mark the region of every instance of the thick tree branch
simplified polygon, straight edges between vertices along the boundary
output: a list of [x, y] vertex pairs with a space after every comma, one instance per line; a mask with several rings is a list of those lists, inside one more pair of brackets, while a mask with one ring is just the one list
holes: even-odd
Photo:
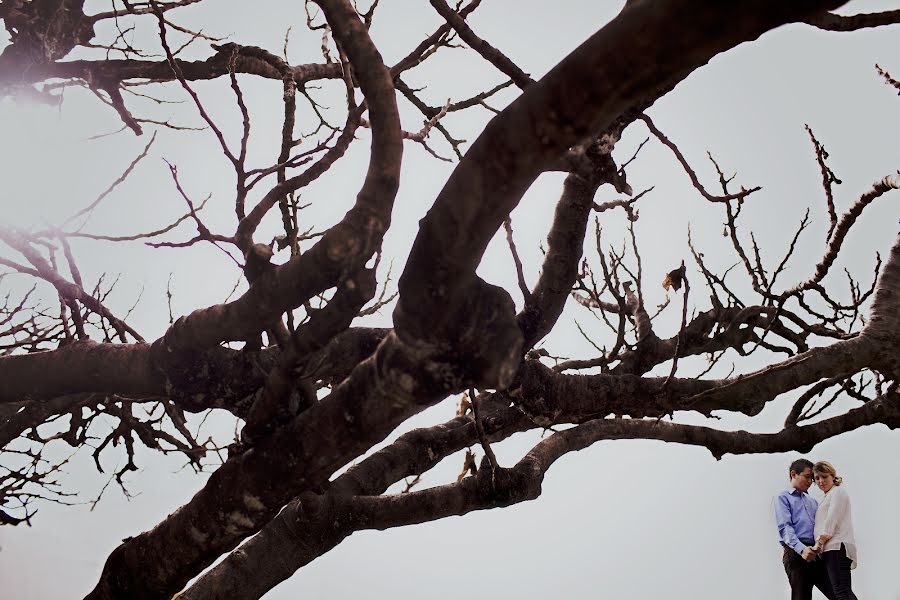
[[564, 181], [562, 195], [557, 205], [552, 226], [547, 238], [548, 248], [539, 279], [523, 309], [517, 317], [524, 336], [524, 350], [530, 349], [551, 330], [561, 314], [578, 274], [578, 266], [583, 253], [583, 243], [595, 192], [605, 180], [599, 177], [587, 177], [577, 174], [569, 174]]
[[871, 308], [869, 321], [861, 333], [861, 337], [873, 341], [878, 349], [877, 364], [894, 380], [900, 380], [900, 354], [897, 350], [900, 345], [900, 238], [897, 238], [879, 277]]
[[[537, 176], [568, 148], [596, 132], [606, 130], [619, 116], [638, 105], [646, 105], [660, 89], [668, 89], [718, 53], [779, 25], [840, 4], [831, 2], [803, 2], [799, 3], [755, 2], [724, 5], [710, 2], [703, 10], [674, 1], [663, 3], [630, 2], [616, 18], [582, 45], [492, 121], [459, 164], [423, 221], [400, 283], [400, 299], [394, 319], [401, 337], [424, 338], [430, 331], [449, 336], [455, 310], [491, 237]], [[572, 81], [585, 82], [578, 95], [564, 93]], [[417, 307], [432, 306], [428, 319], [416, 315]]]
[[[469, 377], [469, 362], [462, 366], [436, 354], [430, 345], [409, 346], [390, 333], [373, 356], [362, 362], [330, 395], [257, 444], [246, 453], [231, 458], [209, 478], [207, 485], [187, 504], [150, 531], [124, 542], [109, 558], [98, 586], [88, 597], [94, 599], [115, 597], [158, 598], [174, 593], [222, 553], [233, 549], [243, 538], [262, 528], [290, 498], [306, 490], [321, 488], [333, 472], [380, 441], [403, 421], [453, 392], [482, 382]], [[473, 298], [473, 304], [482, 310], [471, 312], [473, 320], [465, 329], [483, 333], [497, 327], [493, 310], [485, 312], [484, 307], [498, 301], [486, 297]], [[509, 341], [482, 335], [485, 343], [509, 350]], [[461, 356], [472, 357], [475, 348], [460, 348]], [[499, 314], [511, 313], [511, 306], [503, 306]], [[506, 323], [507, 332], [516, 325]], [[185, 539], [184, 532], [190, 532], [190, 540]]]
[[868, 28], [900, 23], [900, 9], [875, 13], [864, 13], [848, 16], [827, 12], [822, 13], [806, 18], [804, 22], [824, 30], [845, 32]]
[[[332, 549], [355, 530], [349, 521], [335, 521], [320, 513], [308, 511], [310, 494], [306, 494], [291, 502], [265, 527], [198, 580], [180, 596], [186, 600], [229, 598], [236, 600], [256, 599], [314, 559]], [[325, 498], [347, 498], [382, 494], [393, 484], [405, 477], [417, 475], [430, 469], [447, 456], [472, 444], [478, 439], [472, 416], [464, 416], [433, 427], [414, 430], [403, 435], [393, 443], [355, 465], [329, 485]], [[530, 420], [500, 397], [486, 402], [483, 422], [488, 438], [497, 441], [534, 426]], [[263, 570], [258, 569], [263, 564], [269, 566]]]
[[[401, 422], [444, 395], [450, 381], [415, 380], [407, 372], [419, 363], [427, 364], [434, 359], [389, 337], [374, 356], [360, 364], [345, 382], [334, 391], [327, 402], [319, 403], [245, 454], [230, 460], [212, 476], [208, 484], [192, 501], [152, 531], [122, 544], [109, 558], [99, 583], [89, 597], [95, 599], [129, 595], [136, 598], [164, 597], [176, 591], [223, 552], [230, 549], [269, 520], [291, 496], [308, 487], [320, 486], [334, 470], [382, 439]], [[391, 76], [353, 7], [347, 0], [319, 0], [340, 45], [356, 68], [360, 84], [369, 104], [373, 134], [372, 151], [368, 173], [355, 205], [341, 224], [325, 234], [317, 245], [321, 256], [331, 264], [327, 273], [336, 279], [338, 268], [359, 270], [378, 247], [390, 221], [390, 212], [397, 189], [402, 149], [399, 118]], [[186, 341], [215, 340], [210, 332], [202, 332], [187, 319], [175, 324], [163, 339], [162, 350], [172, 355]], [[145, 573], [146, 556], [156, 556], [153, 573]], [[183, 544], [183, 531], [198, 531], [191, 544]], [[384, 401], [398, 394], [404, 401]], [[366, 406], [374, 401], [381, 409]], [[201, 333], [200, 340], [190, 334]]]
[[[222, 408], [241, 418], [246, 418], [252, 394], [264, 384], [266, 372], [276, 363], [279, 349], [266, 349], [254, 357], [248, 353], [219, 347], [189, 356], [181, 364], [162, 364], [155, 362], [149, 344], [123, 345], [83, 341], [56, 350], [4, 356], [0, 357], [0, 405], [29, 400], [44, 402], [66, 394], [99, 393], [146, 396], [166, 394], [185, 410], [197, 412], [210, 408]], [[310, 377], [331, 384], [342, 381], [359, 362], [372, 355], [380, 342], [388, 335], [386, 329], [352, 328], [333, 338], [326, 347], [308, 357]]]
[[831, 437], [873, 424], [884, 424], [893, 429], [900, 427], [900, 394], [889, 393], [841, 415], [812, 424], [798, 427], [790, 427], [773, 434], [761, 434], [742, 431], [725, 431], [704, 427], [672, 423], [660, 420], [598, 419], [562, 433], [578, 440], [564, 448], [566, 452], [583, 448], [601, 440], [620, 439], [655, 439], [667, 442], [681, 443], [706, 447], [718, 459], [726, 454], [777, 453], [792, 451], [810, 452], [816, 444]]
[[836, 342], [829, 346], [814, 348], [780, 363], [776, 363], [749, 374], [737, 376], [712, 389], [699, 393], [687, 400], [685, 408], [703, 405], [723, 406], [731, 405], [732, 409], [751, 415], [757, 414], [767, 401], [783, 393], [825, 378], [848, 376], [872, 364], [880, 350], [869, 340], [861, 336], [848, 340]]
[[[356, 28], [359, 21], [354, 14], [339, 12], [330, 17], [338, 20], [333, 28], [352, 63], [356, 64], [360, 84], [367, 97], [372, 125], [372, 151], [367, 175], [354, 207], [309, 250], [260, 277], [243, 297], [234, 302], [197, 311], [178, 320], [154, 347], [171, 360], [177, 360], [178, 353], [188, 349], [204, 349], [222, 341], [247, 339], [273, 324], [281, 314], [299, 306], [313, 296], [335, 285], [343, 273], [359, 270], [380, 246], [382, 237], [390, 224], [390, 215], [398, 185], [402, 150], [401, 130], [391, 76], [367, 34], [361, 37]], [[239, 227], [236, 237], [240, 240], [251, 234], [255, 226], [247, 224], [252, 211]], [[268, 195], [270, 208], [289, 190], [277, 185]], [[264, 207], [259, 211], [263, 214], [269, 209]]]
[[707, 447], [717, 459], [726, 454], [778, 452], [797, 450], [808, 452], [819, 442], [840, 433], [876, 423], [884, 423], [893, 428], [900, 428], [900, 396], [890, 393], [839, 416], [812, 425], [788, 428], [776, 434], [753, 434], [742, 431], [723, 431], [704, 427], [675, 424], [657, 420], [595, 419], [571, 429], [556, 433], [540, 442], [513, 467], [492, 472], [482, 468], [478, 474], [456, 483], [408, 493], [383, 496], [355, 495], [350, 489], [339, 490], [341, 480], [324, 496], [306, 495], [293, 502], [263, 531], [202, 578], [182, 596], [187, 600], [228, 597], [243, 600], [258, 598], [277, 583], [290, 576], [293, 570], [330, 550], [355, 531], [367, 529], [383, 529], [431, 521], [474, 511], [501, 507], [537, 498], [540, 494], [543, 477], [553, 464], [568, 453], [585, 449], [598, 441], [621, 439], [652, 439]]
[[47, 399], [68, 394], [96, 392], [101, 393], [165, 393], [164, 380], [154, 371], [150, 358], [150, 346], [145, 344], [105, 344], [86, 340], [76, 342], [58, 350], [0, 357], [0, 403], [13, 402], [32, 399]]
[[[33, 84], [49, 79], [78, 79], [89, 81], [121, 82], [133, 80], [174, 81], [176, 77], [167, 61], [159, 61], [132, 59], [113, 59], [101, 61], [80, 60], [34, 64], [27, 69], [18, 61], [5, 61], [0, 54], [0, 87]], [[229, 51], [220, 51], [204, 61], [187, 61], [176, 59], [176, 64], [187, 81], [195, 81], [215, 79], [229, 74]], [[295, 81], [299, 86], [311, 81], [325, 79], [339, 79], [342, 73], [338, 63], [324, 64], [312, 63], [290, 66]], [[282, 79], [279, 71], [267, 63], [254, 57], [239, 55], [234, 63], [234, 70], [239, 73], [251, 74], [270, 79]]]
[[289, 402], [289, 398], [296, 387], [296, 370], [303, 364], [308, 363], [312, 353], [326, 345], [328, 341], [349, 327], [350, 323], [366, 303], [374, 297], [376, 286], [374, 270], [367, 270], [343, 281], [335, 295], [325, 307], [314, 313], [308, 322], [300, 326], [292, 335], [269, 374], [265, 385], [250, 409], [242, 435], [244, 442], [259, 438], [308, 408], [315, 400], [315, 394], [310, 391], [299, 395], [295, 402]]

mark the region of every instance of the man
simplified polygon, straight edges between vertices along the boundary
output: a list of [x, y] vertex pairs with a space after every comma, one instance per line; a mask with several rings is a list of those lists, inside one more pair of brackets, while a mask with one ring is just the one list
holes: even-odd
[[806, 493], [813, 482], [813, 463], [806, 459], [801, 458], [792, 462], [789, 468], [790, 487], [775, 497], [774, 504], [775, 519], [780, 543], [783, 547], [783, 563], [792, 591], [791, 600], [812, 600], [813, 586], [817, 587], [829, 600], [834, 600], [835, 596], [823, 562], [812, 548], [814, 541], [815, 514], [819, 503]]

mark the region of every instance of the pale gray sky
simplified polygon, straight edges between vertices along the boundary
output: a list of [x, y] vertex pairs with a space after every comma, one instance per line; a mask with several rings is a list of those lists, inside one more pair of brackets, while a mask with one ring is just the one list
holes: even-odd
[[[794, 454], [712, 458], [706, 450], [648, 441], [604, 442], [556, 462], [545, 480], [543, 495], [534, 502], [391, 531], [357, 533], [271, 592], [266, 598], [472, 598], [686, 598], [708, 600], [789, 597], [770, 511], [770, 498], [787, 484], [786, 468]], [[803, 125], [808, 122], [831, 154], [829, 164], [844, 183], [836, 188], [837, 210], [846, 209], [872, 182], [899, 169], [900, 99], [875, 73], [874, 63], [900, 72], [900, 26], [844, 35], [791, 25], [714, 59], [649, 110], [657, 125], [678, 144], [711, 189], [717, 181], [704, 153], [709, 149], [738, 183], [765, 188], [748, 200], [742, 218], [754, 231], [769, 262], [779, 259], [807, 206], [813, 219], [783, 284], [807, 278], [821, 253], [827, 222], [819, 170]], [[80, 598], [94, 585], [105, 558], [120, 540], [150, 527], [190, 498], [206, 479], [181, 468], [181, 461], [144, 452], [139, 457], [140, 472], [127, 479], [136, 497], [129, 501], [112, 488], [96, 508], [42, 506], [33, 527], [0, 528], [0, 576], [6, 598]], [[71, 91], [60, 110], [2, 100], [0, 156], [4, 221], [24, 226], [60, 221], [105, 188], [150, 139], [126, 133], [90, 142], [86, 137], [121, 127], [115, 115], [87, 92]], [[210, 132], [161, 132], [150, 156], [92, 219], [89, 231], [125, 234], [161, 227], [183, 212], [162, 157], [178, 165], [184, 188], [197, 200], [213, 195], [203, 217], [212, 230], [233, 230], [232, 175]], [[144, 292], [131, 321], [147, 339], [158, 337], [168, 324], [164, 288], [171, 272], [176, 315], [222, 301], [239, 277], [235, 265], [214, 247], [156, 251], [94, 242], [75, 246], [85, 278], [92, 281], [103, 272], [123, 275], [111, 302], [122, 313]], [[859, 598], [900, 600], [894, 564], [900, 517], [895, 509], [900, 483], [890, 460], [900, 448], [900, 435], [879, 425], [820, 443], [809, 457], [831, 460], [845, 477], [853, 503], [860, 558], [853, 582]], [[646, 303], [653, 307], [666, 297], [656, 280], [689, 254], [685, 242], [688, 221], [708, 260], [723, 270], [736, 261], [722, 232], [723, 212], [700, 198], [669, 151], [652, 140], [627, 172], [634, 190], [657, 186], [639, 205], [638, 241], [642, 250]], [[616, 13], [621, 2], [486, 0], [470, 20], [474, 29], [537, 78]], [[290, 56], [292, 63], [319, 61], [320, 36], [306, 32], [301, 2], [270, 1], [263, 12], [257, 3], [212, 0], [175, 14], [180, 24], [279, 51], [287, 26], [293, 25]], [[452, 169], [409, 142], [404, 154], [404, 176], [384, 250], [399, 275], [419, 220]], [[415, 88], [427, 84], [430, 104], [463, 98], [503, 80], [472, 52], [444, 50], [405, 79]], [[441, 22], [427, 3], [382, 0], [372, 32], [388, 64], [395, 62]], [[367, 140], [360, 140], [334, 170], [304, 193], [310, 220], [320, 226], [335, 222], [352, 203], [367, 161]], [[897, 234], [897, 199], [889, 193], [865, 212], [839, 261], [868, 283], [876, 251], [888, 252]], [[540, 177], [512, 216], [529, 282], [538, 275], [540, 250], [563, 178], [553, 174]], [[280, 83], [242, 78], [254, 125], [252, 160], [270, 164], [277, 154], [281, 114]], [[602, 344], [606, 333], [584, 309], [572, 305], [544, 345], [553, 355], [594, 356], [573, 325], [575, 319]], [[210, 111], [233, 141], [239, 122], [226, 79], [196, 85]], [[521, 305], [505, 239], [496, 238], [478, 272], [490, 282], [504, 285]], [[793, 399], [781, 398], [753, 419], [725, 414], [713, 427], [776, 432]], [[107, 479], [94, 471], [89, 451], [75, 456], [63, 482], [90, 501]], [[473, 140], [491, 113], [475, 110], [448, 117], [445, 124], [461, 137]], [[189, 103], [161, 107], [135, 104], [133, 108], [197, 127], [201, 122]], [[512, 464], [537, 440], [535, 435], [521, 435], [495, 447], [501, 463]], [[448, 399], [409, 422], [409, 427], [440, 423], [453, 416], [457, 399]], [[455, 455], [424, 476], [426, 486], [453, 480], [462, 463]], [[636, 123], [617, 146], [617, 157], [627, 159], [648, 133]], [[659, 335], [671, 335], [678, 328], [680, 297], [658, 321]], [[610, 243], [626, 234], [621, 215], [603, 216]], [[208, 421], [204, 430], [228, 438], [234, 423], [221, 415]], [[320, 93], [340, 114], [341, 83], [325, 83]], [[845, 12], [865, 12], [897, 7], [888, 2], [856, 1]], [[404, 128], [418, 130], [422, 117], [403, 105]], [[706, 309], [705, 293], [695, 273], [693, 298]], [[178, 84], [165, 86], [166, 97], [184, 100]], [[738, 372], [761, 366], [756, 359], [737, 363]], [[827, 281], [845, 290], [840, 268]], [[108, 9], [109, 2], [88, 2], [88, 12]], [[598, 193], [599, 202], [617, 197], [607, 186]], [[368, 323], [389, 325], [389, 309]], [[104, 465], [113, 470], [118, 455], [106, 452]], [[433, 133], [432, 144], [445, 155], [450, 152]], [[680, 422], [700, 422], [696, 415], [678, 414]], [[494, 105], [501, 107], [516, 95], [511, 90]], [[156, 30], [144, 19], [146, 36]], [[177, 239], [193, 235], [185, 226]]]

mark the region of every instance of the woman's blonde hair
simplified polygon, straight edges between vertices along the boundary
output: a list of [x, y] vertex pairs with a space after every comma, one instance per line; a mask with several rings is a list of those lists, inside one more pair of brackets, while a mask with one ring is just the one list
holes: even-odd
[[815, 463], [813, 467], [813, 471], [815, 472], [832, 475], [834, 478], [834, 485], [840, 486], [843, 480], [842, 477], [838, 476], [835, 468], [830, 462], [826, 461], [820, 461]]

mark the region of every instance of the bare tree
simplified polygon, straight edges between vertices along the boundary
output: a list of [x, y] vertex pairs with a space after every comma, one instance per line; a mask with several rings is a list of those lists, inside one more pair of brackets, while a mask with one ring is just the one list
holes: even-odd
[[[738, 187], [714, 161], [720, 190], [706, 187], [691, 162], [644, 111], [712, 58], [785, 23], [802, 22], [825, 30], [848, 31], [898, 22], [898, 11], [849, 17], [830, 12], [844, 3], [834, 0], [707, 2], [628, 0], [619, 14], [537, 81], [466, 23], [480, 0], [457, 6], [430, 0], [443, 22], [395, 65], [385, 64], [368, 31], [377, 14], [377, 1], [363, 8], [345, 0], [307, 2], [308, 28], [323, 39], [320, 63], [290, 65], [286, 52], [227, 41], [177, 25], [178, 11], [201, 0], [113, 2], [111, 11], [90, 15], [74, 0], [17, 1], [0, 3], [0, 15], [12, 39], [0, 55], [2, 94], [58, 103], [62, 90], [84, 87], [117, 113], [124, 129], [138, 135], [185, 126], [135, 110], [139, 100], [176, 85], [209, 131], [215, 137], [234, 177], [232, 230], [216, 233], [170, 164], [171, 186], [186, 208], [164, 228], [118, 235], [85, 232], [86, 219], [152, 149], [153, 140], [104, 193], [55, 227], [27, 229], [0, 225], [2, 278], [29, 277], [35, 286], [23, 294], [7, 293], [0, 318], [0, 521], [13, 525], [30, 521], [38, 501], [70, 501], [52, 446], [91, 447], [96, 461], [110, 445], [123, 444], [126, 460], [113, 476], [121, 483], [135, 467], [135, 446], [182, 454], [199, 469], [209, 455], [223, 458], [199, 494], [151, 530], [127, 539], [111, 554], [90, 598], [257, 598], [359, 529], [386, 529], [537, 499], [544, 475], [558, 458], [602, 440], [649, 439], [706, 447], [714, 455], [809, 450], [822, 440], [874, 423], [900, 427], [900, 241], [878, 259], [871, 284], [850, 279], [849, 301], [824, 286], [854, 224], [867, 206], [900, 185], [900, 176], [882, 174], [843, 215], [836, 210], [831, 187], [838, 182], [823, 143], [808, 129], [822, 178], [830, 227], [819, 264], [797, 266], [808, 275], [787, 283], [785, 269], [809, 220], [803, 220], [782, 261], [765, 265], [755, 238], [738, 228], [741, 211], [759, 187]], [[108, 298], [115, 282], [84, 280], [70, 242], [77, 239], [176, 247], [212, 244], [232, 258], [249, 287], [241, 296], [174, 320], [163, 336], [148, 342]], [[665, 273], [644, 274], [634, 229], [642, 196], [627, 183], [628, 161], [613, 159], [614, 146], [628, 127], [641, 128], [671, 151], [701, 197], [722, 213], [743, 284], [706, 265], [699, 247]], [[405, 141], [441, 159], [454, 154], [458, 162], [422, 222], [399, 278], [391, 329], [353, 326], [353, 321], [394, 301], [390, 281], [375, 278], [398, 187]], [[351, 208], [338, 223], [321, 231], [304, 226], [298, 192], [329, 172], [358, 138], [371, 137], [368, 169]], [[497, 69], [497, 85], [468, 97], [433, 103], [403, 78], [446, 48], [463, 44]], [[526, 281], [509, 214], [540, 174], [550, 171], [566, 173], [537, 282]], [[248, 77], [281, 81], [283, 132], [264, 167], [250, 165], [251, 113], [241, 85]], [[553, 329], [570, 297], [609, 326], [610, 336], [594, 357], [558, 359], [538, 343]], [[780, 431], [762, 434], [677, 423], [675, 412], [758, 414], [771, 401], [794, 391], [798, 398]], [[518, 312], [509, 293], [475, 275], [484, 251], [504, 226], [525, 305]], [[435, 487], [386, 494], [389, 487], [426, 472], [447, 456], [478, 445], [485, 456], [479, 464], [470, 452], [459, 480]], [[659, 337], [642, 293], [647, 279], [672, 289], [681, 326], [676, 336]], [[453, 395], [463, 395], [457, 418], [410, 432], [377, 451], [369, 451], [415, 414]], [[226, 447], [191, 430], [188, 415], [220, 408], [244, 423], [239, 437]], [[237, 142], [208, 110], [197, 81], [226, 81], [240, 117]], [[446, 117], [458, 111], [486, 109], [497, 112], [470, 146], [453, 136]], [[501, 465], [490, 447], [518, 432], [550, 429], [515, 465]], [[717, 379], [706, 376], [724, 356], [764, 355], [767, 367]], [[620, 210], [628, 216], [631, 244], [615, 249], [600, 233], [607, 212]], [[344, 90], [343, 124], [335, 125], [315, 97], [314, 82]], [[423, 114], [421, 130], [403, 129], [397, 102], [407, 103]], [[491, 98], [514, 86], [521, 93], [502, 111], [490, 107]], [[269, 242], [260, 224], [268, 214], [277, 214], [282, 232]], [[204, 60], [182, 60], [184, 49], [203, 42], [212, 49]], [[822, 414], [840, 396], [860, 405], [824, 419]], [[159, 47], [136, 47], [134, 28], [153, 32]], [[97, 25], [115, 22], [115, 39], [94, 41]], [[106, 54], [96, 59], [67, 59], [74, 50], [89, 48]], [[622, 198], [595, 203], [596, 191], [607, 184]], [[298, 102], [306, 102], [315, 122], [297, 124]], [[94, 422], [101, 416], [117, 424], [98, 439]], [[189, 240], [171, 237], [184, 222], [195, 230]], [[185, 585], [225, 554], [225, 559], [185, 589]], [[697, 374], [695, 357], [707, 357], [710, 367]]]

